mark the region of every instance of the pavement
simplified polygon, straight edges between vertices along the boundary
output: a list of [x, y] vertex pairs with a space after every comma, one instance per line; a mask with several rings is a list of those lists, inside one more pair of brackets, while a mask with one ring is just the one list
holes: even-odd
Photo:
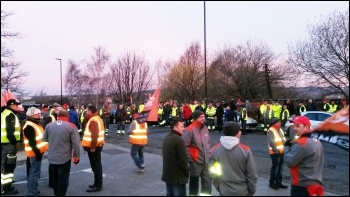
[[[85, 192], [89, 185], [93, 183], [93, 176], [88, 157], [81, 147], [81, 153], [79, 165], [72, 164], [71, 168], [69, 186], [66, 195], [69, 196], [166, 196], [166, 188], [165, 183], [161, 181], [162, 167], [162, 156], [148, 153], [144, 153], [146, 167], [144, 172], [139, 172], [130, 155], [130, 149], [109, 143], [106, 143], [102, 152], [103, 178], [103, 187], [101, 191], [91, 193]], [[13, 185], [19, 192], [16, 196], [25, 196], [27, 193], [26, 166], [26, 157], [24, 151], [22, 150], [17, 153], [17, 166], [14, 175], [14, 181]], [[286, 189], [274, 190], [268, 187], [269, 183], [268, 179], [259, 177], [258, 180], [255, 196], [290, 196], [290, 186]], [[48, 166], [47, 155], [44, 155], [41, 168], [41, 177], [39, 180], [39, 188], [41, 196], [54, 196], [53, 189], [48, 186]], [[213, 186], [212, 189], [212, 196], [219, 196], [219, 194]], [[325, 192], [325, 196], [340, 196], [333, 193]], [[287, 182], [283, 184], [289, 185]]]

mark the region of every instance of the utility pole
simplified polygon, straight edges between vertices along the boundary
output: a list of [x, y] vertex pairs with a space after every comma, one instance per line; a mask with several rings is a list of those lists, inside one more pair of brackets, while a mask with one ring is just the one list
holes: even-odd
[[204, 73], [205, 77], [205, 103], [207, 107], [207, 73], [206, 58], [206, 5], [204, 0], [204, 65], [205, 69]]
[[271, 89], [269, 76], [270, 72], [270, 70], [268, 68], [268, 64], [265, 64], [265, 73], [267, 84], [268, 91], [269, 93], [270, 99], [273, 99], [272, 93]]

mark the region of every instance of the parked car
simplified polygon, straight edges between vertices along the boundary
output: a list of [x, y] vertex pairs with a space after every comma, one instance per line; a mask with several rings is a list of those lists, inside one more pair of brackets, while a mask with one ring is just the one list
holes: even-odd
[[[306, 116], [310, 121], [311, 125], [311, 129], [314, 129], [324, 122], [326, 119], [333, 115], [333, 113], [322, 111], [307, 111], [305, 112], [301, 112], [301, 116]], [[295, 136], [294, 131], [292, 127], [292, 123], [289, 121], [292, 120], [292, 117], [289, 117], [287, 122], [286, 123], [284, 128], [285, 130], [285, 136], [289, 138], [290, 139], [294, 139]]]

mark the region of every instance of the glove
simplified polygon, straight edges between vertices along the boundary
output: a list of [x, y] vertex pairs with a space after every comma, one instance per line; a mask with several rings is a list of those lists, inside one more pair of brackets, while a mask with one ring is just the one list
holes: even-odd
[[292, 146], [292, 140], [287, 140], [284, 144], [284, 146]]
[[73, 157], [73, 161], [74, 165], [77, 165], [79, 162], [80, 161], [78, 157]]

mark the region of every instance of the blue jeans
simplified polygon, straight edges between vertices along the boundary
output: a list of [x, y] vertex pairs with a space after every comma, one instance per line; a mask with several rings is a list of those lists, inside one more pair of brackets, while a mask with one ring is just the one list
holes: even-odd
[[49, 164], [49, 172], [52, 178], [52, 182], [55, 196], [65, 196], [69, 185], [69, 179], [71, 164], [71, 160], [69, 160], [65, 163], [61, 164]]
[[36, 196], [40, 195], [40, 192], [38, 190], [38, 180], [40, 175], [41, 169], [41, 165], [42, 161], [37, 161], [35, 156], [29, 158], [30, 164], [27, 187], [28, 191], [27, 195], [30, 196]]
[[136, 166], [140, 168], [142, 164], [143, 165], [144, 164], [144, 160], [143, 153], [144, 146], [143, 146], [132, 144], [131, 151], [131, 156], [134, 161]]
[[186, 184], [174, 184], [166, 183], [166, 188], [167, 192], [166, 196], [186, 196]]

